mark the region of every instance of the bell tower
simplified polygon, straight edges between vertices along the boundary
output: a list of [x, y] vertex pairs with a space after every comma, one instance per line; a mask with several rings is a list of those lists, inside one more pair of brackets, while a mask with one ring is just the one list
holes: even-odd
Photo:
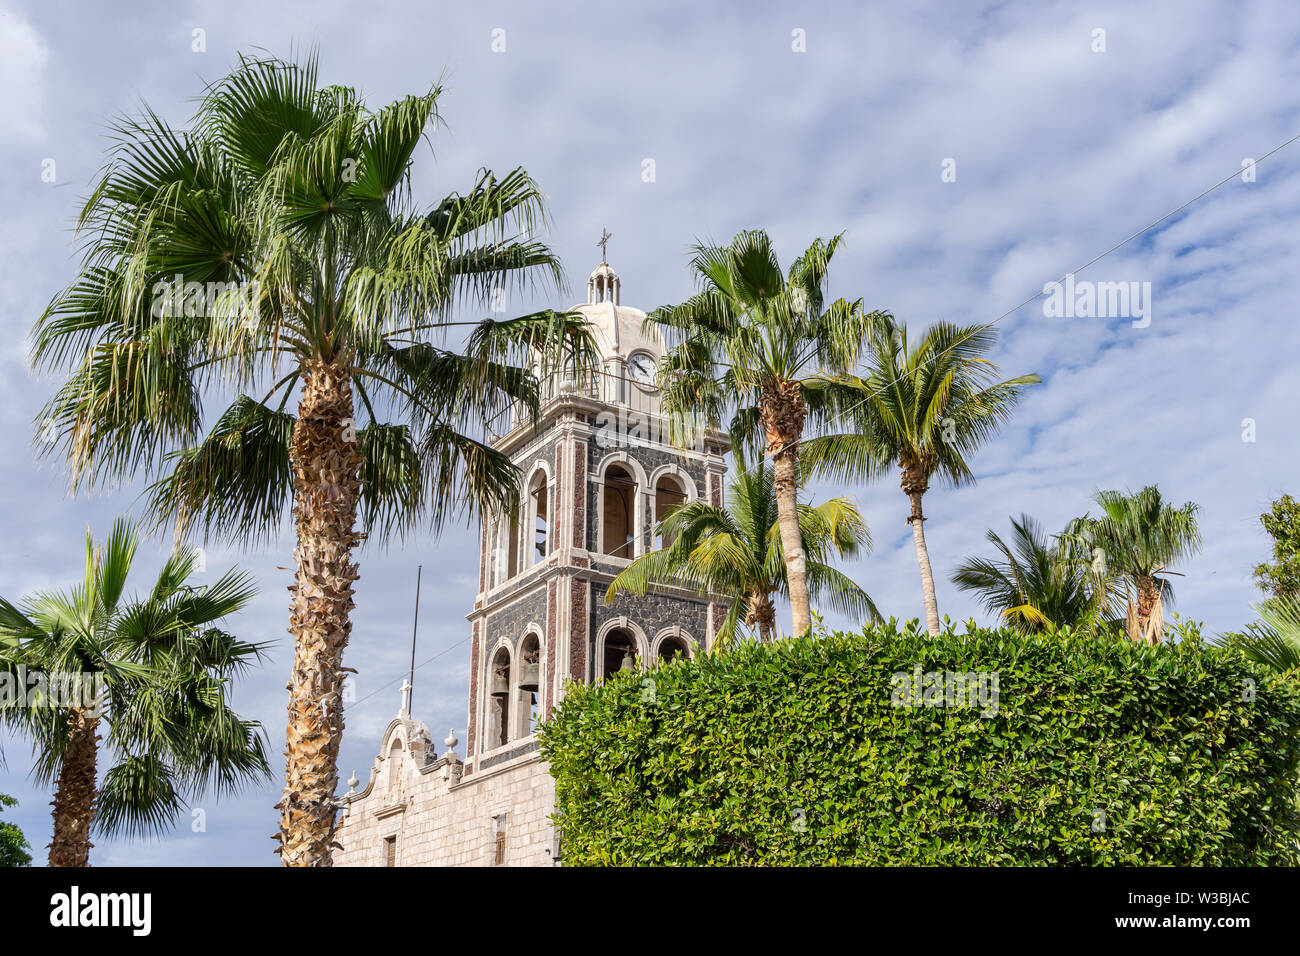
[[662, 659], [699, 653], [710, 647], [729, 608], [728, 599], [664, 585], [639, 598], [624, 593], [606, 605], [608, 585], [632, 560], [662, 545], [653, 528], [668, 509], [688, 500], [722, 501], [727, 435], [705, 428], [684, 444], [672, 442], [661, 416], [655, 376], [665, 347], [656, 330], [643, 328], [645, 313], [621, 304], [621, 281], [603, 253], [608, 234], [601, 241], [602, 262], [589, 276], [587, 302], [573, 307], [587, 322], [600, 354], [597, 366], [583, 381], [561, 372], [545, 383], [535, 420], [518, 407], [488, 440], [516, 464], [520, 483], [520, 507], [512, 513], [491, 516], [483, 521], [477, 590], [470, 613], [471, 657], [466, 753], [459, 757], [455, 732], [447, 737], [445, 754], [437, 754], [427, 727], [412, 717], [405, 687], [400, 711], [387, 727], [363, 790], [354, 775], [344, 796], [334, 861], [339, 866], [475, 865], [560, 865], [563, 844], [552, 822], [554, 783], [539, 752], [536, 725], [560, 701], [568, 682], [597, 682], [619, 670], [650, 667]]
[[490, 439], [492, 446], [508, 455], [520, 471], [520, 507], [514, 514], [494, 515], [482, 524], [478, 592], [468, 619], [473, 629], [465, 778], [526, 760], [537, 753], [536, 724], [561, 699], [566, 681], [597, 682], [617, 669], [643, 668], [660, 659], [707, 650], [729, 607], [724, 600], [665, 585], [639, 598], [622, 593], [609, 605], [604, 601], [609, 582], [633, 560], [663, 544], [652, 535], [655, 524], [672, 506], [695, 499], [721, 505], [728, 438], [720, 430], [704, 429], [683, 448], [673, 442], [661, 416], [655, 376], [665, 345], [656, 330], [644, 328], [645, 312], [621, 304], [621, 280], [604, 255], [608, 232], [601, 238], [602, 260], [587, 280], [587, 301], [571, 310], [585, 317], [598, 346], [599, 366], [584, 382], [562, 374], [545, 383], [536, 423], [517, 409]]

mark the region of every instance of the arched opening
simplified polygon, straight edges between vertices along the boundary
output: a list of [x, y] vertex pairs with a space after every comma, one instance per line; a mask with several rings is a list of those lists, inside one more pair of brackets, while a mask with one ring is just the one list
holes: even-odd
[[400, 739], [394, 738], [390, 746], [386, 763], [387, 781], [387, 792], [390, 797], [394, 797], [398, 794], [401, 774], [401, 757], [402, 745]]
[[534, 477], [529, 491], [530, 501], [530, 514], [532, 518], [532, 547], [530, 564], [534, 564], [544, 559], [549, 552], [550, 541], [549, 528], [548, 489], [546, 474], [540, 471]]
[[513, 576], [521, 570], [519, 564], [519, 511], [517, 507], [510, 512], [508, 524], [508, 533], [509, 537], [506, 547], [508, 558], [506, 576]]
[[662, 640], [658, 649], [658, 656], [661, 661], [669, 661], [689, 658], [689, 652], [685, 641], [675, 637]]
[[492, 817], [492, 855], [493, 865], [504, 865], [506, 861], [507, 837], [507, 831], [506, 827], [507, 817], [506, 813]]
[[615, 464], [606, 469], [604, 480], [604, 498], [602, 509], [604, 554], [630, 559], [634, 557], [634, 526], [636, 483], [629, 471], [621, 465]]
[[540, 643], [536, 635], [528, 634], [521, 645], [516, 711], [520, 723], [515, 736], [526, 736], [535, 733], [540, 717], [541, 650]]
[[[655, 522], [660, 522], [675, 508], [686, 502], [686, 496], [679, 479], [666, 473], [658, 478], [655, 489]], [[669, 548], [676, 536], [659, 534], [658, 540], [660, 548]]]
[[635, 638], [631, 633], [623, 629], [616, 629], [609, 632], [605, 638], [601, 660], [602, 669], [601, 674], [602, 680], [621, 670], [635, 670], [639, 664]]
[[510, 686], [511, 661], [509, 651], [503, 646], [495, 654], [488, 669], [487, 726], [488, 731], [486, 738], [489, 749], [502, 746], [509, 742]]

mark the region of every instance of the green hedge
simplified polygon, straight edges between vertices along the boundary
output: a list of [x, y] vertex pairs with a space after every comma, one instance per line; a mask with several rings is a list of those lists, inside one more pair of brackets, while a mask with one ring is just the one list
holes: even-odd
[[[1297, 764], [1300, 753], [1300, 692], [1229, 651], [1194, 640], [1151, 648], [1125, 641], [1069, 635], [1029, 636], [968, 626], [934, 638], [894, 621], [859, 634], [784, 641], [618, 675], [599, 686], [571, 686], [556, 714], [542, 726], [542, 748], [556, 781], [556, 820], [566, 865], [791, 864], [1090, 864], [1294, 864], [1298, 861]], [[912, 678], [932, 672], [983, 675], [986, 704], [952, 680], [954, 705], [906, 701], [902, 673]]]

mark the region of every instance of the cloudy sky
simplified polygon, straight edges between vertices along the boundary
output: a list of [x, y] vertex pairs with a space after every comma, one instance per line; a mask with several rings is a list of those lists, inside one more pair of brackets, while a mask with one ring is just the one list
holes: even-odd
[[[858, 297], [919, 327], [934, 320], [989, 321], [1300, 132], [1300, 6], [1277, 2], [851, 4], [656, 4], [159, 2], [112, 5], [0, 0], [0, 191], [5, 225], [0, 231], [0, 594], [10, 598], [75, 580], [86, 525], [102, 534], [117, 513], [138, 511], [139, 484], [93, 497], [69, 498], [59, 468], [33, 459], [33, 420], [57, 382], [29, 374], [27, 334], [46, 303], [75, 273], [71, 219], [104, 157], [106, 122], [144, 102], [183, 125], [204, 82], [220, 76], [239, 52], [319, 49], [324, 80], [361, 87], [374, 105], [445, 82], [444, 128], [416, 158], [415, 193], [427, 204], [470, 185], [475, 169], [526, 167], [546, 190], [570, 289], [547, 302], [571, 305], [598, 257], [595, 241], [607, 226], [626, 304], [648, 309], [689, 295], [686, 250], [695, 239], [725, 240], [742, 228], [767, 228], [787, 263], [815, 237], [847, 232], [831, 274], [831, 294]], [[1295, 318], [1300, 142], [1258, 164], [1253, 183], [1236, 178], [1082, 274], [1081, 279], [1151, 283], [1150, 324], [1138, 329], [1131, 318], [1053, 318], [1035, 302], [1002, 319], [998, 359], [1006, 373], [1043, 375], [1010, 428], [973, 460], [979, 484], [926, 496], [941, 611], [961, 619], [977, 611], [947, 580], [958, 560], [987, 549], [983, 534], [1024, 510], [1054, 530], [1085, 509], [1095, 489], [1158, 484], [1170, 499], [1200, 503], [1206, 547], [1179, 582], [1179, 610], [1218, 631], [1243, 624], [1257, 595], [1249, 572], [1269, 551], [1257, 515], [1294, 483], [1300, 385], [1289, 369], [1300, 338]], [[365, 778], [407, 664], [416, 564], [425, 566], [414, 708], [440, 741], [452, 726], [464, 739], [468, 624], [477, 546], [473, 529], [363, 552], [348, 664], [361, 670], [340, 766]], [[188, 825], [154, 842], [99, 841], [92, 863], [273, 864], [275, 783], [205, 808], [206, 833]], [[263, 722], [277, 756], [282, 746], [289, 643], [285, 628], [293, 544], [284, 538], [255, 553], [208, 544], [209, 575], [237, 562], [257, 574], [262, 595], [231, 627], [245, 637], [274, 642], [270, 665], [238, 686], [237, 707]], [[905, 499], [893, 480], [852, 490], [874, 527], [876, 553], [850, 569], [886, 612], [909, 618], [922, 612]], [[4, 815], [20, 824], [43, 860], [50, 794], [31, 786], [26, 743], [4, 738], [0, 788], [22, 802]], [[140, 559], [141, 580], [158, 565], [165, 543], [156, 541]], [[1253, 419], [1255, 441], [1243, 441], [1243, 420]]]

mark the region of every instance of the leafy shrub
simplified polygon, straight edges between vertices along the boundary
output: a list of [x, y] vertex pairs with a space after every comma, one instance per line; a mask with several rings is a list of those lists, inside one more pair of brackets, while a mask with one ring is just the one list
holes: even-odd
[[[647, 673], [625, 672], [594, 686], [572, 685], [554, 716], [542, 726], [542, 747], [556, 781], [556, 820], [568, 865], [766, 864], [985, 865], [1295, 864], [1299, 860], [1296, 785], [1300, 745], [1300, 691], [1230, 651], [1195, 639], [1154, 647], [1063, 632], [1047, 637], [967, 626], [931, 638], [915, 625], [892, 622], [863, 632], [739, 647], [732, 652], [664, 664]], [[935, 672], [983, 675], [987, 701], [944, 691], [942, 701], [904, 698], [904, 679]]]
[[[5, 821], [0, 821], [0, 867], [29, 866], [32, 860], [30, 854], [25, 852], [31, 848], [18, 825]], [[6, 794], [0, 792], [0, 810], [17, 805], [17, 800]]]

